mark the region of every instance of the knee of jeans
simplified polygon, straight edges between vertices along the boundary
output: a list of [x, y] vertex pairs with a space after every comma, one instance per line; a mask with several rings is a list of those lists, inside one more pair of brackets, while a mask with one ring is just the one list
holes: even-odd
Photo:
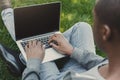
[[88, 23], [84, 22], [79, 22], [75, 24], [74, 27], [76, 29], [82, 31], [92, 31], [92, 28]]

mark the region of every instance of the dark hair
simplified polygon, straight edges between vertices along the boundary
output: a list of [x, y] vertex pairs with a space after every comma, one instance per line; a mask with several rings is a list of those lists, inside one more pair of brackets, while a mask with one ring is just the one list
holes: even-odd
[[94, 11], [95, 9], [96, 16], [99, 22], [103, 24], [105, 24], [113, 28], [114, 27], [118, 30], [119, 30], [120, 33], [120, 0], [99, 0], [97, 4], [96, 5]]

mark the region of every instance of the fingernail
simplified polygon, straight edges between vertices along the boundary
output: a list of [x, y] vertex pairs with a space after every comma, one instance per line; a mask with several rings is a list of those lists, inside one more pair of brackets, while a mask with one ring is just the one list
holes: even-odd
[[49, 44], [52, 45], [52, 43]]
[[45, 48], [45, 45], [42, 46]]

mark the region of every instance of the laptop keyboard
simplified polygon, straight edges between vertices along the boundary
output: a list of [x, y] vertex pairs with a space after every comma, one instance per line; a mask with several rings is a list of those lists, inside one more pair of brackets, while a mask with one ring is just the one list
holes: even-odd
[[[40, 41], [44, 46], [45, 44], [45, 49], [48, 48], [52, 47], [48, 44], [48, 43], [50, 36], [44, 36], [46, 37], [41, 37], [36, 39], [32, 39], [35, 40]], [[23, 41], [25, 42], [21, 42], [21, 44], [23, 47], [24, 49], [25, 47], [28, 43], [28, 41]]]

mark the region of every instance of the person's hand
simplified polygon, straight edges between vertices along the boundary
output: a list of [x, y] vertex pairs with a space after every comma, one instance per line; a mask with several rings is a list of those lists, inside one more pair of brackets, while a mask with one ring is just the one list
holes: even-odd
[[50, 38], [49, 43], [50, 45], [59, 52], [60, 52], [64, 54], [71, 55], [73, 51], [73, 48], [71, 44], [67, 41], [63, 35], [59, 34], [55, 34]]
[[45, 50], [41, 42], [35, 40], [33, 41], [28, 42], [28, 45], [25, 46], [26, 56], [27, 54], [27, 59], [29, 59], [33, 58], [43, 60], [45, 52]]

